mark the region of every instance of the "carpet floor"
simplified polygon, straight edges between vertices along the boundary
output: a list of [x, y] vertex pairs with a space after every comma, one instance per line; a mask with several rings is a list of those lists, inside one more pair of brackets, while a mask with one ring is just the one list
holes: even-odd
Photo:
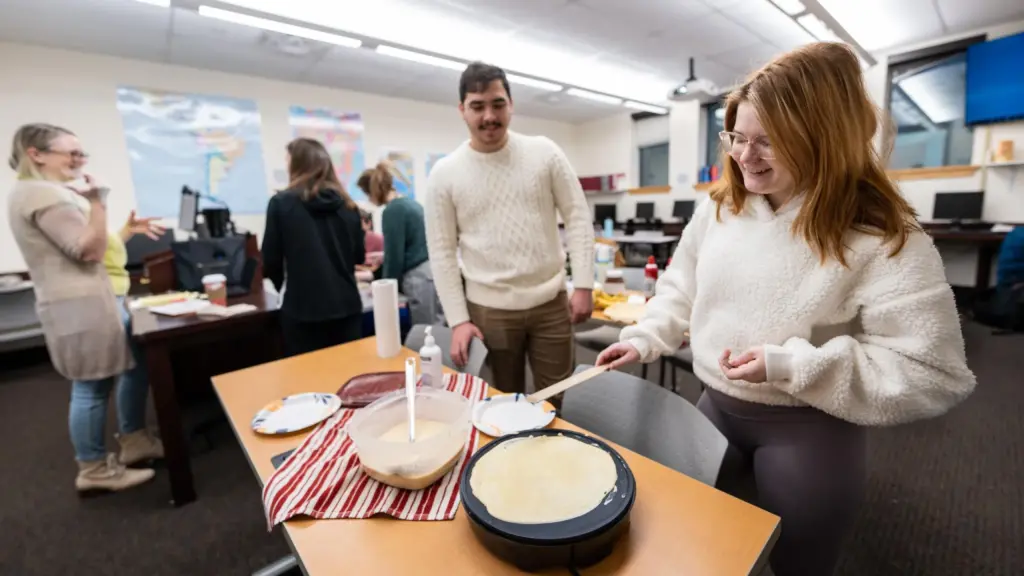
[[[169, 508], [166, 472], [160, 470], [156, 481], [127, 492], [90, 499], [77, 499], [73, 486], [75, 466], [66, 428], [68, 386], [47, 364], [44, 355], [0, 356], [0, 430], [3, 470], [0, 474], [0, 575], [245, 575], [289, 552], [279, 529], [266, 531], [258, 485], [231, 432], [224, 425], [212, 431], [212, 448], [197, 450], [192, 465], [200, 500], [180, 509]], [[872, 430], [869, 438], [870, 472], [868, 497], [837, 573], [843, 576], [1017, 576], [1024, 568], [1024, 378], [1017, 363], [1024, 352], [1024, 335], [993, 337], [985, 326], [966, 324], [969, 362], [980, 382], [975, 394], [945, 417], [905, 426]], [[678, 391], [693, 402], [700, 392], [696, 380], [680, 371]], [[594, 353], [580, 349], [579, 362], [594, 362]], [[656, 382], [659, 375], [655, 364], [647, 378]]]

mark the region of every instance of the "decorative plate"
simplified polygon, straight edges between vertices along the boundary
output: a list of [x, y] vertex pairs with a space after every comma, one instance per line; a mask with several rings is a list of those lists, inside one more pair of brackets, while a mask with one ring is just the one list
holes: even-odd
[[307, 428], [317, 424], [333, 415], [341, 406], [341, 400], [336, 394], [324, 393], [303, 393], [286, 397], [269, 403], [256, 414], [251, 423], [252, 428], [256, 433], [272, 435], [293, 433]]
[[526, 395], [521, 393], [513, 393], [492, 396], [477, 402], [472, 411], [472, 421], [474, 426], [483, 433], [493, 437], [499, 437], [524, 431], [544, 428], [552, 422], [555, 417], [555, 408], [551, 403], [546, 401], [536, 404], [529, 402]]

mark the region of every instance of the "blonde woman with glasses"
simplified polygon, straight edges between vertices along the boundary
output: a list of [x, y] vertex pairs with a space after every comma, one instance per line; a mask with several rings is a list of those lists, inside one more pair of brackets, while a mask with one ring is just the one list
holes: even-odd
[[[689, 330], [696, 374], [707, 387], [697, 406], [729, 440], [740, 465], [750, 470], [757, 484], [757, 504], [781, 517], [781, 535], [769, 559], [775, 576], [824, 576], [832, 574], [863, 497], [866, 479], [866, 430], [941, 415], [970, 394], [976, 379], [967, 365], [957, 311], [937, 250], [916, 222], [914, 212], [886, 174], [871, 142], [880, 123], [864, 86], [858, 59], [848, 45], [817, 42], [781, 56], [755, 73], [727, 98], [723, 144], [724, 176], [695, 214], [640, 323], [622, 330], [621, 341], [601, 353], [597, 363], [617, 367], [635, 361], [649, 362], [678, 349]], [[731, 490], [728, 469], [721, 479], [721, 488]]]
[[[103, 262], [113, 265], [123, 251], [123, 239], [137, 232], [153, 233], [157, 230], [148, 219], [130, 218], [121, 236], [107, 232], [106, 189], [82, 171], [88, 159], [77, 137], [70, 130], [47, 124], [28, 124], [18, 129], [14, 136], [9, 164], [18, 177], [8, 200], [8, 213], [11, 229], [33, 280], [38, 312], [50, 357], [57, 372], [72, 381], [69, 429], [79, 469], [75, 484], [80, 492], [124, 490], [147, 481], [155, 475], [153, 469], [132, 469], [128, 465], [163, 456], [162, 444], [145, 429], [145, 417], [148, 388], [144, 366], [133, 360], [126, 329], [127, 312], [116, 293]], [[117, 390], [120, 454], [107, 454], [105, 438], [107, 404], [119, 377]], [[128, 292], [120, 281], [119, 295]]]

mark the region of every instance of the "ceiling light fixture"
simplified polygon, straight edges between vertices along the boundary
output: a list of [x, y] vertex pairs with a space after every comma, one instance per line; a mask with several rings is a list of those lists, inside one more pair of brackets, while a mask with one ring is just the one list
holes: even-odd
[[819, 41], [845, 43], [853, 47], [860, 61], [862, 69], [865, 70], [877, 63], [876, 59], [870, 54], [864, 46], [853, 40], [847, 41], [832, 28], [837, 27], [849, 36], [848, 32], [836, 21], [831, 12], [822, 5], [820, 0], [813, 0], [810, 7], [801, 0], [768, 0], [772, 5], [790, 18], [814, 38]]
[[568, 94], [573, 96], [598, 102], [614, 105], [619, 105], [623, 103], [623, 99], [603, 94], [601, 94], [577, 88], [569, 88], [567, 91]]
[[462, 72], [466, 67], [465, 63], [426, 54], [385, 45], [377, 45], [376, 52], [380, 54], [414, 62]]
[[787, 15], [794, 16], [801, 14], [807, 11], [806, 6], [799, 0], [769, 0], [781, 10], [787, 14]]
[[663, 115], [669, 112], [666, 108], [656, 106], [633, 101], [625, 101], [624, 104], [625, 107], [637, 110]]
[[808, 13], [796, 18], [797, 23], [819, 40], [827, 42], [845, 42], [828, 27], [826, 23], [821, 20], [818, 16]]
[[555, 92], [563, 89], [562, 85], [555, 83], [522, 76], [515, 74], [506, 73], [506, 79], [511, 83], [536, 88], [542, 90]]
[[[537, 79], [643, 102], [662, 102], [674, 86], [673, 82], [659, 75], [604, 61], [563, 44], [542, 44], [512, 32], [496, 23], [484, 21], [470, 21], [468, 17], [440, 11], [432, 3], [401, 0], [376, 0], [364, 3], [354, 0], [326, 3], [321, 0], [218, 0], [218, 4], [229, 4], [271, 18], [279, 17], [290, 21], [314, 23], [317, 27], [336, 30], [342, 33], [438, 57], [463, 62], [479, 60]], [[397, 13], [403, 14], [402, 18], [394, 18]]]
[[[381, 44], [376, 49], [377, 53], [405, 60], [453, 70], [462, 72], [467, 67], [468, 63], [439, 57], [415, 51], [390, 46]], [[506, 73], [506, 78], [509, 83], [518, 84], [548, 91], [559, 91], [563, 89], [563, 85], [518, 75]]]
[[136, 0], [137, 2], [150, 5], [159, 7], [168, 8], [171, 6], [171, 0]]
[[205, 5], [200, 5], [197, 12], [202, 16], [274, 32], [300, 37], [344, 47], [357, 48], [362, 45], [362, 41], [357, 39], [276, 21], [212, 7]]

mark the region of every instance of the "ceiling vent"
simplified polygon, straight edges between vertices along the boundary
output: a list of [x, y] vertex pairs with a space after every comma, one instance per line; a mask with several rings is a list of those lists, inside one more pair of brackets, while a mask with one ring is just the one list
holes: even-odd
[[314, 43], [303, 38], [272, 32], [264, 32], [261, 36], [260, 43], [288, 56], [299, 57], [304, 57], [310, 54], [314, 49]]

